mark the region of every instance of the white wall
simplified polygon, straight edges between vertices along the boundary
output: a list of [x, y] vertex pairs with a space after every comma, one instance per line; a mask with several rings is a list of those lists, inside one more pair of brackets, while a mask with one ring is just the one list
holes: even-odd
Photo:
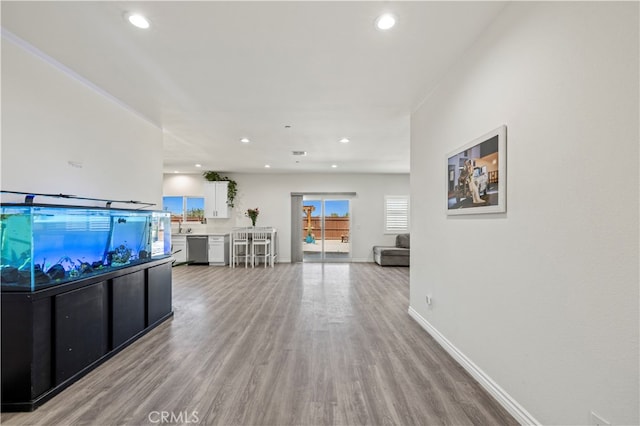
[[[3, 190], [50, 193], [64, 193], [87, 197], [150, 202], [162, 205], [162, 134], [161, 130], [110, 99], [100, 94], [44, 60], [10, 41], [3, 39], [2, 48], [2, 114], [1, 185]], [[36, 198], [37, 202], [58, 203], [60, 199]], [[3, 196], [3, 201], [16, 201], [15, 197]], [[71, 166], [68, 161], [81, 163], [81, 168]]]
[[[352, 199], [352, 255], [354, 261], [373, 261], [372, 246], [382, 244], [394, 245], [395, 235], [384, 235], [384, 195], [405, 195], [409, 193], [409, 174], [267, 174], [227, 174], [238, 183], [238, 192], [232, 219], [211, 219], [207, 225], [209, 229], [228, 230], [235, 226], [246, 226], [251, 224], [250, 219], [244, 216], [247, 209], [258, 207], [260, 211], [257, 225], [277, 227], [279, 236], [279, 261], [288, 262], [291, 258], [291, 192], [357, 192], [356, 197]], [[187, 195], [202, 196], [204, 178], [199, 175], [178, 175], [166, 174], [164, 180], [164, 195]]]
[[[591, 410], [615, 424], [639, 424], [638, 338], [639, 264], [638, 236], [639, 80], [638, 3], [578, 2], [512, 2], [412, 117], [411, 154], [412, 237], [411, 306], [419, 318], [432, 326], [542, 424], [590, 424]], [[503, 124], [508, 125], [507, 213], [487, 216], [446, 217], [446, 153]], [[425, 295], [432, 295], [433, 305], [426, 306]]]

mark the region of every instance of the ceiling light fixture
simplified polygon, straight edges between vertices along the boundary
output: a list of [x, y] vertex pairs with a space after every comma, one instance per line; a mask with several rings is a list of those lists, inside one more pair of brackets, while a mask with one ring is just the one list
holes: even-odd
[[151, 26], [149, 20], [142, 15], [138, 14], [129, 14], [127, 17], [128, 21], [133, 25], [139, 28], [143, 29], [147, 29]]
[[347, 138], [343, 138], [339, 140], [341, 141], [339, 142], [344, 143], [348, 143], [351, 141]]
[[244, 143], [248, 143], [251, 141], [247, 138], [245, 137], [241, 139], [240, 138], [240, 142]]
[[332, 168], [336, 168], [339, 167], [335, 164], [331, 165]]
[[386, 30], [390, 29], [394, 26], [396, 22], [396, 18], [391, 14], [387, 13], [380, 16], [376, 19], [375, 23], [376, 27], [380, 30]]
[[270, 168], [271, 166], [268, 164], [267, 163], [264, 167], [266, 168]]
[[203, 166], [200, 164], [195, 164], [195, 167], [200, 168]]
[[174, 171], [175, 175], [176, 174], [180, 172], [177, 170]]

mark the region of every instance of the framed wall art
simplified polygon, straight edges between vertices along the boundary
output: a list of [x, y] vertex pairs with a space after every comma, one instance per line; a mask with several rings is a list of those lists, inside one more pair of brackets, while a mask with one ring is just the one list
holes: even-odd
[[447, 215], [453, 215], [495, 213], [501, 213], [506, 211], [506, 126], [503, 125], [477, 138], [447, 155]]

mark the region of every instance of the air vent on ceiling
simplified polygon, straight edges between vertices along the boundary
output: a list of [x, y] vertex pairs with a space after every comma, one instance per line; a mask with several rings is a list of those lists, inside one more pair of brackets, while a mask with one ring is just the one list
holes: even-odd
[[292, 151], [292, 155], [297, 156], [306, 156], [307, 154], [307, 152], [305, 151]]

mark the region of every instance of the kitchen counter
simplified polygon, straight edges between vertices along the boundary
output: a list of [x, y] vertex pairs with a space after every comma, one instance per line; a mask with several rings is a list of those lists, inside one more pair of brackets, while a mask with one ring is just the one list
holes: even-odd
[[204, 232], [178, 233], [174, 232], [171, 234], [173, 255], [175, 259], [178, 263], [197, 264], [205, 264], [222, 266], [229, 264], [229, 252], [228, 243], [230, 236], [229, 232], [214, 232]]

